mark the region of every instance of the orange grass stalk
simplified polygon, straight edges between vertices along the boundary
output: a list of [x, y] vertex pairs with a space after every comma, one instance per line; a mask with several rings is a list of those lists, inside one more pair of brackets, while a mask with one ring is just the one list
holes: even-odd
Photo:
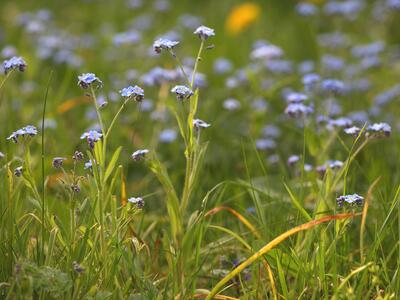
[[223, 286], [247, 267], [264, 255], [273, 248], [275, 247], [292, 235], [298, 232], [310, 229], [322, 223], [328, 222], [332, 220], [338, 220], [350, 218], [360, 215], [361, 214], [349, 213], [343, 213], [345, 214], [340, 214], [329, 216], [324, 217], [319, 219], [308, 222], [293, 228], [280, 235], [270, 242], [263, 247], [228, 274], [224, 278], [220, 280], [207, 296], [206, 300], [214, 299], [214, 297], [223, 287]]

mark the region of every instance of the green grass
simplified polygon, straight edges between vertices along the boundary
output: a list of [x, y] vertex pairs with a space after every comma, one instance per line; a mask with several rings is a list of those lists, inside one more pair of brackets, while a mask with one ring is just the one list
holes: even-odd
[[[390, 12], [384, 22], [376, 22], [363, 12], [355, 22], [338, 17], [304, 18], [296, 15], [292, 1], [256, 1], [262, 10], [259, 19], [242, 33], [235, 35], [228, 34], [224, 23], [231, 9], [242, 1], [171, 1], [171, 10], [158, 13], [147, 0], [141, 9], [126, 9], [126, 1], [39, 1], [29, 2], [3, 1], [0, 23], [4, 36], [0, 46], [12, 44], [29, 64], [25, 72], [12, 71], [0, 79], [0, 151], [6, 156], [0, 159], [0, 299], [213, 299], [350, 299], [397, 299], [400, 294], [400, 178], [398, 156], [399, 139], [396, 130], [400, 111], [395, 101], [383, 107], [374, 121], [391, 123], [393, 134], [388, 138], [365, 137], [366, 125], [357, 137], [345, 136], [341, 129], [322, 130], [313, 118], [296, 120], [281, 118], [285, 107], [282, 92], [286, 86], [301, 91], [301, 75], [297, 73], [276, 75], [264, 70], [257, 72], [249, 66], [249, 54], [256, 39], [265, 39], [281, 47], [294, 64], [306, 60], [317, 60], [329, 52], [346, 59], [347, 64], [356, 62], [345, 49], [330, 51], [318, 45], [317, 33], [344, 30], [355, 45], [383, 39], [389, 48], [399, 43], [396, 24], [397, 12]], [[27, 32], [17, 25], [17, 15], [45, 7], [52, 11], [54, 17], [45, 30], [63, 29], [60, 35], [78, 36], [88, 33], [94, 38], [94, 44], [88, 48], [79, 41], [75, 51], [82, 59], [82, 66], [70, 67], [37, 57], [35, 45], [41, 34]], [[185, 84], [195, 90], [191, 99], [181, 102], [169, 91], [176, 83], [164, 82], [155, 86], [142, 86], [138, 79], [127, 80], [127, 70], [135, 69], [141, 76], [153, 67], [178, 68], [187, 56], [194, 59], [196, 71], [207, 75], [207, 87], [195, 89], [190, 76]], [[374, 96], [398, 83], [400, 71], [398, 61], [385, 54], [382, 66], [354, 76], [368, 78], [373, 84], [370, 90], [337, 97], [344, 113], [372, 108]], [[168, 113], [167, 121], [156, 120], [135, 101], [111, 100], [110, 93], [136, 83], [144, 88], [146, 97], [153, 100], [154, 110]], [[151, 27], [142, 33], [141, 43], [118, 47], [112, 45], [113, 34], [127, 30], [131, 23], [144, 15], [153, 16]], [[248, 80], [237, 88], [227, 89], [224, 77], [213, 72], [213, 62], [220, 57], [231, 59], [235, 71], [242, 69]], [[203, 43], [177, 21], [184, 12], [200, 16], [205, 25], [215, 28], [216, 35]], [[172, 29], [179, 33], [181, 42], [172, 55], [166, 51], [155, 57], [147, 56], [153, 40]], [[282, 131], [274, 151], [259, 151], [255, 144], [266, 124], [275, 125]], [[104, 83], [103, 87], [84, 90], [77, 86], [77, 75], [93, 71]], [[337, 170], [328, 168], [324, 175], [304, 171], [304, 163], [320, 165], [329, 159], [343, 160], [344, 166]], [[101, 124], [103, 137], [92, 149], [79, 136], [95, 123]], [[337, 207], [336, 196], [357, 193], [365, 197], [364, 207]], [[22, 138], [18, 144], [5, 140], [11, 133], [28, 124], [36, 125], [38, 136]], [[168, 128], [176, 129], [178, 137], [173, 143], [161, 143], [158, 138], [161, 131]], [[238, 99], [242, 107], [236, 111], [223, 110], [223, 101], [230, 97]], [[261, 96], [269, 103], [266, 111], [252, 109], [251, 102]], [[134, 162], [129, 155], [139, 149], [150, 149], [144, 161]], [[211, 123], [211, 127], [198, 131], [191, 125], [196, 117]], [[331, 73], [319, 68], [323, 77], [349, 80], [343, 72]], [[146, 205], [142, 210], [126, 199], [142, 196]], [[292, 154], [301, 155], [296, 167], [287, 166], [286, 160]], [[67, 157], [61, 169], [52, 168], [53, 157]], [[314, 101], [316, 110], [322, 111], [323, 96], [316, 93]], [[84, 161], [73, 161], [72, 156], [77, 149], [85, 155]], [[100, 107], [97, 100], [105, 95], [108, 106]], [[22, 177], [12, 174], [17, 166], [23, 166]], [[86, 161], [92, 161], [92, 172], [83, 168]], [[50, 119], [56, 122], [56, 128], [44, 127]], [[279, 157], [275, 164], [269, 160], [271, 153]], [[71, 185], [80, 186], [80, 193], [73, 192]], [[275, 83], [265, 88], [265, 81], [273, 79]]]

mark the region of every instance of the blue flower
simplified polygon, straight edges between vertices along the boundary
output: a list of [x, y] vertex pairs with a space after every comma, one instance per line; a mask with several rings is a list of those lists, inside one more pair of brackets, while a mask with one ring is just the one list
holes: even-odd
[[135, 151], [131, 156], [134, 161], [140, 161], [144, 159], [145, 157], [149, 152], [149, 150], [147, 149], [142, 149]]
[[102, 133], [100, 133], [95, 130], [91, 130], [88, 132], [86, 132], [81, 135], [80, 139], [86, 139], [88, 143], [90, 148], [93, 149], [94, 147], [94, 143], [99, 141], [101, 139], [102, 135]]
[[78, 84], [81, 88], [86, 89], [90, 87], [91, 85], [95, 85], [95, 87], [102, 87], [103, 84], [101, 80], [93, 73], [84, 73], [78, 76]]
[[343, 82], [339, 80], [333, 79], [325, 79], [324, 81], [323, 79], [321, 86], [323, 91], [334, 94], [343, 94], [345, 90], [345, 86]]
[[300, 161], [300, 157], [297, 155], [292, 155], [288, 158], [287, 163], [289, 165], [293, 165], [298, 162]]
[[194, 119], [193, 122], [193, 127], [194, 125], [195, 129], [200, 130], [202, 128], [207, 128], [211, 126], [211, 125], [200, 119]]
[[294, 92], [290, 92], [286, 97], [287, 101], [290, 103], [301, 103], [308, 99], [308, 96], [306, 94]]
[[338, 206], [342, 207], [344, 204], [348, 204], [352, 206], [357, 205], [362, 205], [363, 203], [364, 198], [363, 197], [358, 195], [359, 194], [353, 194], [351, 195], [344, 195], [340, 196], [336, 199], [337, 201]]
[[162, 50], [166, 50], [170, 51], [179, 44], [179, 41], [173, 41], [166, 39], [161, 38], [153, 42], [153, 48], [156, 53], [161, 53]]
[[351, 126], [353, 127], [346, 128], [345, 127], [344, 132], [349, 135], [358, 136], [358, 134], [359, 134], [361, 130], [360, 128], [356, 126]]
[[391, 132], [391, 127], [389, 124], [381, 122], [382, 123], [375, 123], [367, 127], [367, 131], [369, 135], [373, 135], [375, 137], [386, 136], [386, 137], [390, 136]]
[[3, 66], [5, 74], [7, 74], [10, 70], [17, 69], [22, 72], [24, 72], [27, 66], [27, 65], [23, 58], [14, 56], [15, 57], [11, 57], [9, 60], [5, 60], [3, 63]]
[[84, 164], [84, 169], [92, 169], [92, 165], [93, 167], [92, 162], [91, 160], [87, 162]]
[[131, 98], [135, 100], [136, 101], [140, 102], [143, 100], [144, 96], [144, 91], [143, 89], [136, 85], [134, 86], [129, 86], [120, 90], [120, 95], [125, 98], [127, 99]]
[[144, 200], [140, 197], [132, 197], [128, 199], [128, 203], [129, 202], [137, 206], [138, 209], [140, 209], [144, 207]]
[[21, 137], [29, 136], [31, 137], [36, 136], [38, 132], [35, 126], [29, 125], [26, 126], [14, 132], [8, 137], [7, 136], [7, 140], [11, 140], [15, 143], [17, 143], [20, 136]]
[[178, 100], [183, 100], [188, 99], [194, 94], [192, 90], [189, 88], [183, 85], [176, 85], [175, 87], [171, 89], [171, 92], [176, 94]]
[[295, 118], [299, 117], [303, 115], [308, 115], [314, 112], [313, 106], [308, 106], [301, 103], [291, 103], [286, 107], [285, 112], [285, 114], [289, 115], [291, 117], [295, 117]]
[[205, 40], [210, 37], [215, 35], [214, 29], [212, 29], [208, 27], [201, 25], [203, 26], [198, 27], [193, 33], [197, 35], [203, 40]]
[[306, 16], [310, 16], [315, 15], [318, 11], [316, 6], [310, 3], [300, 3], [296, 6], [296, 10], [299, 15]]

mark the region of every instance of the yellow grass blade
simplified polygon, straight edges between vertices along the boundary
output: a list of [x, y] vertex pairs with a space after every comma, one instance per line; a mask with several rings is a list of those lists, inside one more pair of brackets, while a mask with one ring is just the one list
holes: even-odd
[[228, 274], [221, 280], [217, 284], [211, 291], [208, 295], [206, 299], [211, 300], [223, 287], [223, 286], [247, 267], [264, 255], [273, 248], [275, 247], [292, 235], [301, 231], [307, 230], [316, 226], [322, 223], [328, 222], [332, 220], [337, 220], [351, 218], [360, 214], [348, 213], [335, 215], [328, 216], [302, 224], [289, 230], [277, 237], [273, 240], [267, 244], [250, 257]]
[[[212, 215], [224, 210], [229, 212], [240, 220], [245, 226], [249, 228], [256, 237], [256, 238], [260, 239], [261, 237], [259, 233], [251, 223], [242, 215], [235, 210], [229, 207], [220, 206], [222, 207], [217, 207], [207, 212], [205, 215], [206, 216]], [[267, 261], [265, 259], [263, 263], [267, 272], [270, 282], [272, 290], [274, 297], [274, 299], [277, 299], [277, 294], [275, 282], [272, 271]], [[247, 247], [250, 251], [252, 249], [248, 247]]]
[[259, 239], [261, 238], [260, 234], [259, 233], [256, 229], [245, 217], [235, 210], [229, 207], [221, 206], [220, 207], [216, 207], [212, 209], [205, 214], [206, 217], [212, 215], [213, 215], [221, 211], [227, 211], [229, 212], [242, 222], [247, 228], [249, 228], [252, 233]]

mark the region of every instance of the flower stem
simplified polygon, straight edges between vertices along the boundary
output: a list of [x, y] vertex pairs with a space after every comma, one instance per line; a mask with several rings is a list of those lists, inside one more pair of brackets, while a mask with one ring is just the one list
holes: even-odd
[[190, 84], [190, 88], [193, 89], [193, 88], [195, 77], [197, 70], [199, 62], [201, 59], [201, 55], [204, 48], [204, 40], [202, 40], [200, 45], [198, 53], [196, 59], [194, 67]]
[[126, 104], [129, 100], [129, 98], [125, 100], [116, 114], [113, 119], [110, 125], [105, 134], [105, 138], [107, 138], [110, 133], [112, 129], [115, 124], [116, 121], [124, 108]]

